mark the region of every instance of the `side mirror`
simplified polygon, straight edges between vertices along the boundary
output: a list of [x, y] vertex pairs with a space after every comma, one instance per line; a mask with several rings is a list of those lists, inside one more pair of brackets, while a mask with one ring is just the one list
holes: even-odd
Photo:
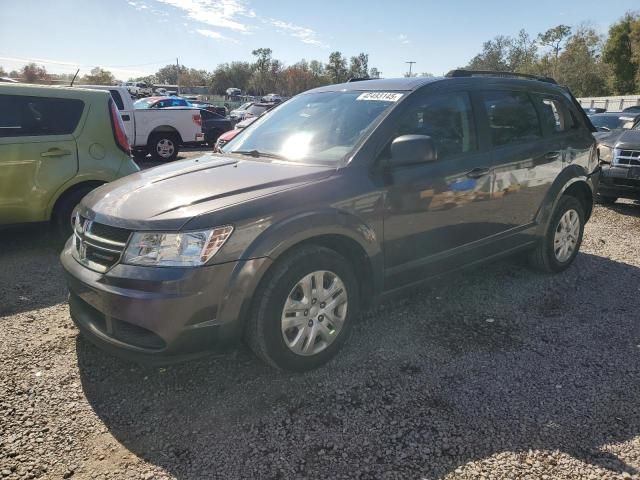
[[597, 127], [598, 131], [605, 132], [610, 132], [611, 130], [610, 128], [603, 126], [599, 126], [601, 127]]
[[393, 140], [391, 147], [391, 158], [388, 165], [395, 166], [408, 165], [425, 163], [437, 160], [437, 153], [435, 145], [431, 137], [423, 135], [402, 135]]

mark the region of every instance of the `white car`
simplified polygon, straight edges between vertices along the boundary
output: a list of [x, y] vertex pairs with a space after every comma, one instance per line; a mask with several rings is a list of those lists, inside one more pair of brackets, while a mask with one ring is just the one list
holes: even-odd
[[202, 130], [202, 118], [199, 110], [191, 107], [178, 108], [134, 109], [133, 101], [126, 87], [106, 86], [91, 86], [83, 85], [77, 88], [86, 88], [110, 91], [112, 97], [118, 109], [124, 124], [126, 133], [135, 157], [145, 157], [149, 152], [155, 160], [164, 161], [174, 160], [178, 155], [180, 147], [186, 145], [204, 142], [204, 134]]
[[144, 82], [126, 82], [125, 86], [131, 95], [136, 97], [147, 96], [152, 95], [152, 89], [149, 85]]

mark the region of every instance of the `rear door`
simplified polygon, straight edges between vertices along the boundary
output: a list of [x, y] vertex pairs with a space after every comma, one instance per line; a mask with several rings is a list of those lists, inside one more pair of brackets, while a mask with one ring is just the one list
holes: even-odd
[[[502, 89], [479, 91], [479, 103], [482, 105], [488, 126], [491, 145], [492, 164], [495, 172], [493, 190], [495, 198], [499, 200], [501, 220], [509, 229], [531, 226], [550, 186], [562, 169], [562, 147], [560, 141], [545, 132], [541, 121], [542, 107], [536, 108], [533, 97], [526, 91]], [[549, 115], [549, 106], [544, 107], [545, 115]]]
[[54, 193], [66, 182], [75, 176], [78, 170], [78, 160], [76, 143], [73, 133], [79, 126], [85, 106], [83, 101], [75, 99], [12, 95], [0, 95], [0, 224], [7, 224], [40, 221], [46, 220], [47, 206]]

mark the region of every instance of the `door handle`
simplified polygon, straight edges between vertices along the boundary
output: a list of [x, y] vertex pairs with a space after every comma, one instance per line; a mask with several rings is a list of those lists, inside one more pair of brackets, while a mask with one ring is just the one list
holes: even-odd
[[68, 155], [72, 155], [70, 150], [65, 150], [58, 148], [53, 148], [41, 153], [42, 158], [43, 157], [59, 157]]
[[490, 173], [490, 168], [482, 168], [478, 167], [473, 169], [466, 173], [466, 176], [470, 178], [479, 178], [486, 175]]
[[550, 151], [545, 154], [545, 158], [549, 160], [554, 160], [560, 157], [560, 152], [558, 151]]
[[130, 121], [130, 116], [126, 114], [123, 114], [121, 117], [123, 121]]

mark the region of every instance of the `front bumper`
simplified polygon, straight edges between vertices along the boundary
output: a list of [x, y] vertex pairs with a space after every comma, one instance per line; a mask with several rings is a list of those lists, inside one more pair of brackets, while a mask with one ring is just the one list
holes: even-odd
[[266, 258], [239, 261], [197, 268], [142, 267], [118, 264], [105, 273], [95, 272], [78, 263], [71, 255], [71, 245], [69, 241], [60, 255], [70, 293], [69, 300], [71, 317], [83, 334], [96, 345], [120, 356], [145, 363], [167, 363], [186, 359], [214, 350], [225, 350], [241, 338], [243, 326], [242, 318], [249, 304], [260, 274], [267, 269], [271, 261]]
[[600, 177], [600, 181], [598, 187], [598, 194], [609, 197], [614, 197], [640, 200], [640, 178], [635, 175], [636, 169], [640, 167], [635, 167], [613, 165], [609, 166], [603, 166]]

